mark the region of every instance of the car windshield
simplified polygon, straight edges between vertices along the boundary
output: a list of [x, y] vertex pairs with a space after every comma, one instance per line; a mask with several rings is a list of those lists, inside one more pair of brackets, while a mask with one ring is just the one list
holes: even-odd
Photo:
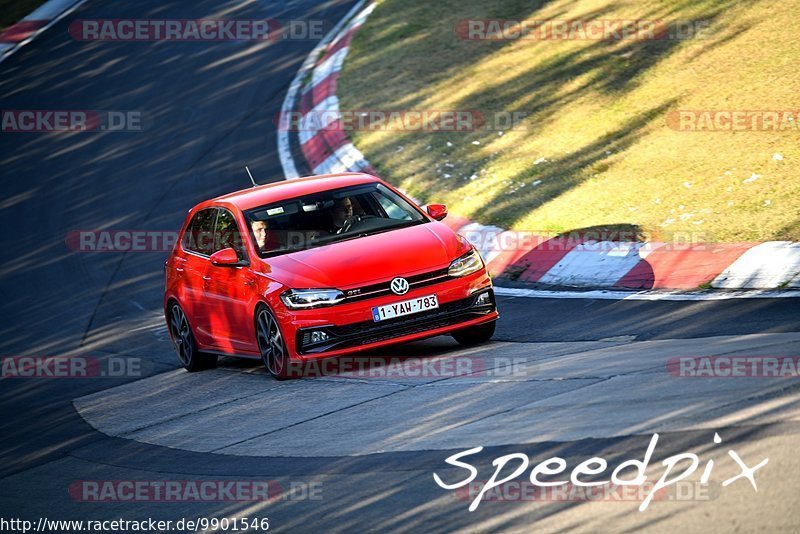
[[253, 239], [261, 256], [268, 256], [306, 249], [392, 230], [429, 221], [418, 210], [401, 197], [379, 182], [337, 189], [286, 200], [252, 209], [245, 212]]

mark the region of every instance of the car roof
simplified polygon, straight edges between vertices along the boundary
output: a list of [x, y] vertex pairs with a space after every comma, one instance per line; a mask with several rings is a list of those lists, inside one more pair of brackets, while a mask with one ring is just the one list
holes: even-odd
[[291, 180], [281, 181], [250, 188], [223, 195], [202, 203], [198, 208], [220, 203], [236, 206], [243, 211], [291, 198], [328, 190], [355, 185], [381, 181], [377, 177], [363, 173], [339, 173], [313, 176]]

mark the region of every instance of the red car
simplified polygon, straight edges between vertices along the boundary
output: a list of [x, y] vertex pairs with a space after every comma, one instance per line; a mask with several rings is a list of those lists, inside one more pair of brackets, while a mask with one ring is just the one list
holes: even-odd
[[278, 379], [293, 376], [293, 370], [312, 359], [332, 357], [447, 333], [463, 344], [476, 344], [492, 338], [498, 314], [491, 282], [479, 253], [462, 237], [440, 222], [447, 214], [446, 206], [432, 203], [424, 211], [398, 191], [376, 177], [356, 172], [307, 178], [255, 187], [204, 202], [190, 210], [178, 241], [166, 263], [165, 318], [181, 364], [190, 372], [214, 366], [218, 355], [261, 358], [269, 372]]

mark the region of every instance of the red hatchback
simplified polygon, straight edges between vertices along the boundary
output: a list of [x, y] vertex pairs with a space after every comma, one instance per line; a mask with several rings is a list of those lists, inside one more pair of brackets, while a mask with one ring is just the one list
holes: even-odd
[[273, 377], [288, 378], [305, 362], [448, 333], [462, 344], [476, 344], [492, 338], [498, 316], [492, 284], [480, 255], [465, 239], [440, 222], [448, 214], [444, 205], [429, 205], [425, 212], [389, 184], [375, 177], [358, 173], [314, 177], [256, 187], [200, 203], [189, 212], [177, 244], [166, 263], [165, 317], [180, 361], [189, 372], [215, 366], [218, 355], [261, 358]]

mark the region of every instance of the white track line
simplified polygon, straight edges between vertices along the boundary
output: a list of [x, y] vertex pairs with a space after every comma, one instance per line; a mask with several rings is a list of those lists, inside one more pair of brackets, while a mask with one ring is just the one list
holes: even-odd
[[[337, 36], [343, 26], [356, 13], [362, 8], [366, 0], [359, 0], [343, 18], [322, 39], [306, 58], [292, 81], [288, 90], [281, 109], [281, 117], [286, 117], [291, 112], [296, 100], [297, 94], [301, 87], [304, 78], [309, 69], [313, 68], [318, 57], [323, 48]], [[278, 152], [284, 175], [287, 180], [295, 179], [299, 176], [290, 151], [289, 134], [288, 128], [279, 128], [278, 135]]]
[[[79, 1], [59, 14], [48, 23], [25, 39], [13, 45], [10, 49], [4, 50], [0, 49], [0, 63], [1, 63], [20, 49], [35, 39], [39, 35], [57, 23], [65, 17], [73, 12], [86, 2], [86, 0], [79, 0]], [[48, 2], [43, 5], [32, 13], [21, 20], [34, 20], [34, 17], [41, 15], [49, 15], [54, 12], [63, 4], [68, 2]]]
[[572, 299], [621, 300], [652, 301], [710, 301], [755, 298], [787, 298], [800, 297], [800, 291], [755, 291], [751, 290], [714, 293], [690, 292], [655, 292], [646, 291], [634, 292], [603, 290], [579, 291], [559, 291], [537, 290], [521, 288], [511, 288], [495, 286], [495, 293], [499, 296], [506, 296], [532, 298]]

